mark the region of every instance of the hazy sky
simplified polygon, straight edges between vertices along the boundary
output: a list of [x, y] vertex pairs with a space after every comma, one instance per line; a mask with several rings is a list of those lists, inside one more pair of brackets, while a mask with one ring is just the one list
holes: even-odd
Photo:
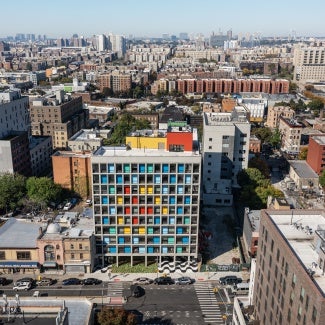
[[29, 0], [15, 0], [13, 1], [1, 1], [0, 8], [0, 37], [13, 36], [19, 33], [45, 34], [49, 37], [69, 37], [75, 33], [86, 37], [96, 34], [109, 33], [139, 36], [160, 36], [164, 34], [177, 35], [181, 32], [195, 33], [201, 33], [207, 36], [213, 31], [226, 33], [227, 30], [232, 29], [234, 35], [258, 32], [265, 36], [288, 36], [294, 29], [297, 36], [325, 36], [325, 0], [319, 0], [275, 0], [271, 1], [255, 0], [162, 0]]

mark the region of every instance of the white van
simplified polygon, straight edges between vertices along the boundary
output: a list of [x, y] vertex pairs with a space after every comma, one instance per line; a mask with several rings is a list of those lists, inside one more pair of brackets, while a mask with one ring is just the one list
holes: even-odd
[[232, 289], [232, 293], [236, 295], [247, 295], [249, 292], [249, 283], [237, 283], [239, 284], [235, 284]]

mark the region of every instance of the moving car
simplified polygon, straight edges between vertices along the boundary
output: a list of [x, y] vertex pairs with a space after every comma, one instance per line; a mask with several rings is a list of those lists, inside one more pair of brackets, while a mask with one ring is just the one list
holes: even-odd
[[30, 289], [31, 289], [31, 283], [27, 282], [18, 284], [16, 284], [13, 288], [14, 291], [22, 291], [22, 290], [26, 291]]
[[174, 280], [170, 277], [166, 276], [167, 277], [159, 277], [155, 279], [153, 283], [157, 285], [169, 285], [174, 284]]
[[153, 280], [146, 277], [141, 277], [137, 278], [133, 280], [133, 284], [140, 284], [145, 285], [152, 284], [154, 281]]
[[84, 280], [83, 279], [83, 284], [86, 285], [96, 285], [102, 283], [102, 281], [98, 279], [94, 278], [88, 278]]
[[224, 276], [226, 277], [221, 277], [219, 280], [220, 284], [225, 285], [230, 285], [237, 284], [242, 282], [242, 279], [237, 277], [238, 276]]
[[145, 294], [145, 290], [141, 287], [137, 285], [132, 285], [131, 288], [131, 292], [132, 296], [137, 298], [143, 296]]
[[191, 277], [181, 277], [176, 279], [175, 280], [175, 284], [180, 285], [189, 285], [195, 282], [195, 280], [190, 278]]
[[54, 283], [53, 279], [49, 278], [42, 278], [41, 280], [37, 281], [36, 285], [37, 284], [39, 286], [49, 286], [53, 284]]
[[8, 284], [8, 280], [6, 278], [2, 277], [0, 277], [0, 285], [3, 286]]
[[62, 281], [63, 286], [64, 285], [77, 285], [81, 284], [81, 280], [76, 278], [69, 278]]

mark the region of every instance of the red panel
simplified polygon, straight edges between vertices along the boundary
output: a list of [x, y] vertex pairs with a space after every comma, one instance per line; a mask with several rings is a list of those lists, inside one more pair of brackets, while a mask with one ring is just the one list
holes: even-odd
[[132, 198], [132, 204], [138, 204], [138, 197], [134, 196]]
[[138, 217], [132, 217], [132, 224], [138, 224], [139, 222], [138, 221]]
[[130, 186], [125, 186], [124, 189], [124, 193], [126, 194], [130, 194]]

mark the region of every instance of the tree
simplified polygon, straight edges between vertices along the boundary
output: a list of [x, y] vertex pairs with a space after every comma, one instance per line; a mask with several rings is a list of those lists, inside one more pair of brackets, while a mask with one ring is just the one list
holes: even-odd
[[6, 210], [6, 213], [13, 210], [18, 207], [22, 204], [22, 200], [26, 193], [26, 188], [25, 184], [26, 180], [24, 176], [17, 174], [4, 173], [0, 175], [0, 209]]
[[279, 130], [280, 129], [275, 129], [272, 133], [272, 134], [269, 140], [270, 144], [275, 148], [278, 148], [281, 142], [281, 134]]
[[259, 128], [254, 128], [256, 129], [252, 130], [252, 134], [254, 134], [257, 138], [261, 140], [262, 144], [269, 141], [272, 135], [272, 130], [270, 128], [266, 127], [263, 127]]
[[62, 189], [60, 185], [54, 183], [53, 180], [47, 177], [41, 177], [39, 178], [35, 177], [31, 177], [27, 179], [26, 184], [27, 194], [30, 200], [39, 206], [42, 207], [52, 201], [58, 201], [62, 193]]
[[259, 170], [263, 175], [266, 179], [267, 177], [268, 179], [270, 172], [269, 168], [265, 160], [262, 159], [258, 157], [253, 157], [253, 158], [249, 160], [248, 165], [249, 168], [255, 168]]
[[318, 115], [320, 110], [322, 110], [324, 107], [324, 102], [319, 98], [314, 98], [306, 105], [315, 113], [313, 114]]
[[325, 185], [325, 169], [324, 169], [319, 177], [319, 182], [320, 184], [324, 189]]
[[308, 151], [308, 147], [302, 147], [299, 153], [298, 158], [300, 160], [306, 160], [307, 158]]
[[117, 308], [104, 307], [103, 310], [98, 313], [97, 318], [99, 324], [102, 325], [133, 325], [137, 324], [137, 319], [135, 314], [128, 312], [127, 311], [123, 309]]

